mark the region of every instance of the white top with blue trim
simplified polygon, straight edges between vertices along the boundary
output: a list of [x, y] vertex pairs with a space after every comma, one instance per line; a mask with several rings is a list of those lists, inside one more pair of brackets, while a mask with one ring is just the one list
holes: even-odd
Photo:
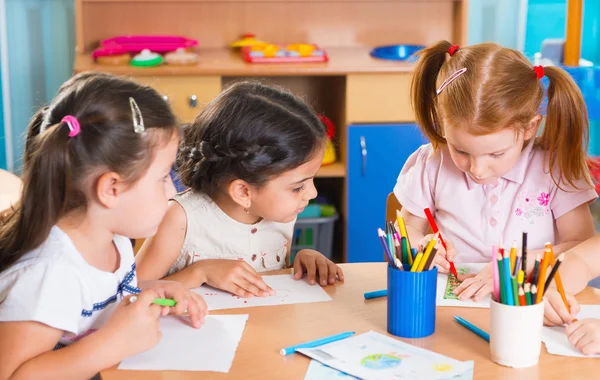
[[54, 226], [45, 242], [39, 247], [29, 252], [22, 257], [10, 268], [0, 274], [0, 321], [35, 321], [65, 331], [56, 347], [67, 345], [82, 338], [100, 328], [110, 316], [114, 308], [123, 297], [129, 294], [138, 293], [134, 255], [130, 240], [126, 237], [115, 235], [113, 240], [120, 255], [120, 266], [114, 273], [102, 271], [88, 264], [78, 251], [69, 237], [59, 227]]

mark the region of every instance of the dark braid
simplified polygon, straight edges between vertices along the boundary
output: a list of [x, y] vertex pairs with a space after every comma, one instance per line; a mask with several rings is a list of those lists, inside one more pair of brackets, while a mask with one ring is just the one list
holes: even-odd
[[258, 187], [264, 185], [268, 179], [305, 163], [324, 142], [325, 136], [325, 127], [307, 104], [288, 92], [254, 82], [241, 82], [230, 87], [213, 100], [198, 116], [193, 124], [184, 127], [184, 136], [177, 162], [182, 182], [187, 186], [210, 195], [220, 190], [226, 183], [238, 178]]

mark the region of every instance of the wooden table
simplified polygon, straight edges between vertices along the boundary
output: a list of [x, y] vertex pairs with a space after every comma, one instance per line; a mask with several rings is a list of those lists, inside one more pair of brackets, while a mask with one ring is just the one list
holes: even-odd
[[[117, 371], [116, 367], [102, 372], [102, 378], [110, 380], [126, 379], [303, 379], [310, 359], [299, 354], [283, 357], [278, 353], [281, 348], [302, 342], [346, 331], [354, 331], [358, 334], [373, 330], [386, 334], [386, 298], [365, 301], [363, 297], [364, 292], [385, 288], [387, 279], [385, 263], [342, 264], [346, 282], [325, 288], [333, 300], [328, 302], [214, 311], [213, 314], [250, 314], [229, 374], [206, 372], [185, 372]], [[543, 345], [539, 365], [532, 368], [517, 370], [500, 366], [491, 361], [489, 344], [455, 322], [452, 316], [457, 315], [463, 317], [485, 330], [489, 330], [489, 309], [437, 307], [436, 331], [432, 336], [422, 339], [405, 339], [408, 343], [443, 354], [458, 360], [475, 360], [474, 379], [558, 379], [591, 378], [599, 374], [600, 364], [597, 359], [573, 358], [549, 355]], [[577, 297], [583, 304], [600, 303], [600, 296], [589, 287]], [[288, 269], [277, 273], [289, 273]]]

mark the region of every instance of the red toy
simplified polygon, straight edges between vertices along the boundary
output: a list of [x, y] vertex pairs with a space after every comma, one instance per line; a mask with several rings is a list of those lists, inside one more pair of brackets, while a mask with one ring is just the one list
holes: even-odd
[[103, 56], [108, 56], [119, 55], [129, 53], [140, 53], [142, 50], [147, 49], [156, 53], [165, 53], [177, 50], [179, 48], [190, 48], [198, 45], [198, 41], [184, 37], [174, 36], [119, 36], [101, 41], [101, 47], [95, 50], [92, 54], [93, 59]]

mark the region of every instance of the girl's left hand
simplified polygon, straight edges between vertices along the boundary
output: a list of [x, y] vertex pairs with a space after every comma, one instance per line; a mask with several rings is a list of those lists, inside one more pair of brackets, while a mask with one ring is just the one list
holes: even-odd
[[329, 284], [335, 284], [336, 278], [340, 281], [344, 281], [343, 272], [341, 268], [328, 259], [322, 254], [314, 250], [306, 249], [298, 252], [295, 257], [293, 265], [294, 271], [294, 279], [299, 280], [302, 278], [304, 272], [306, 272], [308, 276], [308, 281], [310, 285], [314, 285], [317, 273], [318, 273], [320, 279], [320, 283], [323, 287]]
[[493, 279], [492, 264], [490, 263], [483, 268], [478, 274], [459, 275], [458, 280], [463, 282], [454, 290], [454, 294], [458, 296], [459, 300], [465, 301], [471, 298], [476, 302], [478, 302], [493, 291]]
[[161, 317], [169, 314], [180, 315], [187, 313], [191, 321], [192, 327], [199, 328], [205, 321], [205, 317], [208, 311], [207, 305], [203, 298], [198, 294], [193, 291], [186, 289], [180, 282], [159, 280], [160, 281], [144, 281], [139, 284], [141, 289], [151, 289], [158, 293], [161, 297], [175, 300], [177, 304], [173, 307], [163, 307], [161, 311]]

